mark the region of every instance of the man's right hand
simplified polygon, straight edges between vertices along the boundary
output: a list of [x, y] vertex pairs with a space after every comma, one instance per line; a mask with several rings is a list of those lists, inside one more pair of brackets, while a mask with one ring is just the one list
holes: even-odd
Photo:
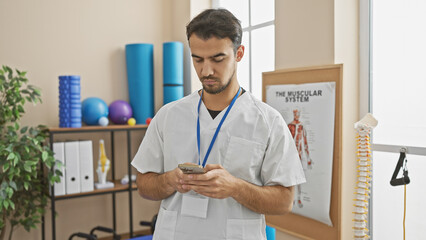
[[176, 192], [185, 193], [191, 190], [187, 189], [183, 189], [182, 186], [184, 182], [184, 173], [177, 167], [170, 171], [166, 172], [162, 174], [151, 172], [143, 173], [138, 173], [137, 177], [136, 182], [138, 189], [139, 194], [144, 198], [151, 200], [162, 200], [169, 197]]
[[183, 182], [184, 184], [183, 178], [185, 174], [182, 171], [182, 170], [177, 167], [171, 171], [165, 173], [166, 181], [168, 185], [176, 191], [180, 192], [181, 193], [185, 193], [191, 190], [186, 189], [184, 189], [182, 188]]

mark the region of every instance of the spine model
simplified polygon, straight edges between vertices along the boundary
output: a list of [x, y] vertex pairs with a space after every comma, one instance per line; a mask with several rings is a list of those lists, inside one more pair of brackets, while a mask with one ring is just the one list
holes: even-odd
[[355, 128], [357, 132], [357, 180], [355, 190], [355, 194], [354, 205], [355, 209], [354, 214], [354, 240], [363, 240], [370, 239], [367, 223], [368, 206], [370, 195], [370, 185], [372, 178], [372, 159], [370, 143], [370, 138], [371, 130], [377, 125], [377, 121], [371, 114], [367, 114], [363, 119], [355, 124]]

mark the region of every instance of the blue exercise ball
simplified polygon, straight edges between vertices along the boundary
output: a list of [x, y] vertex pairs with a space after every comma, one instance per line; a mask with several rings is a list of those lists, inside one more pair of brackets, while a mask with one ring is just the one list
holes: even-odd
[[98, 122], [101, 117], [107, 117], [109, 112], [107, 104], [101, 99], [96, 97], [89, 97], [91, 98], [86, 98], [82, 103], [82, 119], [85, 124], [90, 125], [99, 125], [99, 122]]

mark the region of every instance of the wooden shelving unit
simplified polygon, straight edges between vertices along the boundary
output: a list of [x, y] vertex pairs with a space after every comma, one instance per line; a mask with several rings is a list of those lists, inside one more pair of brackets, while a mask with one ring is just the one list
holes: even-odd
[[[116, 232], [116, 211], [115, 207], [116, 203], [116, 193], [123, 192], [128, 192], [129, 206], [129, 232], [128, 237], [133, 237], [134, 235], [133, 227], [132, 200], [132, 191], [137, 189], [136, 184], [130, 181], [128, 184], [121, 184], [120, 180], [117, 180], [114, 171], [115, 167], [114, 150], [114, 134], [117, 132], [126, 132], [127, 138], [127, 154], [128, 176], [131, 176], [131, 148], [130, 144], [131, 140], [131, 132], [136, 131], [144, 131], [147, 129], [147, 125], [136, 125], [132, 126], [126, 125], [113, 125], [109, 126], [86, 126], [79, 128], [63, 128], [55, 127], [49, 128], [50, 136], [50, 145], [52, 146], [56, 135], [83, 133], [110, 133], [111, 145], [111, 173], [113, 181], [116, 185], [112, 188], [104, 189], [95, 189], [94, 191], [63, 195], [59, 196], [55, 196], [53, 186], [51, 186], [51, 216], [52, 220], [51, 232], [52, 240], [56, 240], [56, 234], [55, 205], [56, 201], [62, 201], [77, 198], [93, 196], [97, 195], [110, 194], [112, 195], [113, 223], [113, 228]], [[45, 228], [44, 219], [43, 217], [42, 228], [42, 239], [45, 240]]]

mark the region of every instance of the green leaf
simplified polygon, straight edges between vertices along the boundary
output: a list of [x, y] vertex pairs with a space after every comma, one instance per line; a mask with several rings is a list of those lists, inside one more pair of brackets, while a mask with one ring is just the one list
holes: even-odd
[[11, 163], [7, 162], [3, 165], [2, 169], [4, 173], [5, 172], [9, 169], [10, 165], [10, 164]]
[[26, 161], [24, 165], [24, 170], [30, 173], [32, 172], [31, 165], [32, 164], [28, 164]]
[[10, 188], [11, 186], [16, 192], [18, 190], [15, 182], [14, 181], [10, 181], [9, 184]]
[[41, 92], [38, 88], [34, 88], [34, 94], [37, 96], [41, 96]]
[[43, 162], [47, 160], [49, 155], [47, 151], [43, 151], [42, 154], [42, 158]]
[[28, 127], [27, 126], [23, 127], [20, 131], [22, 135], [23, 134], [27, 131]]
[[6, 192], [8, 196], [9, 200], [13, 195], [13, 191], [14, 192], [12, 188], [11, 187], [7, 187], [9, 188], [6, 188]]
[[53, 164], [54, 163], [48, 161], [44, 163], [46, 164], [46, 165], [50, 170], [51, 168]]
[[29, 183], [28, 182], [24, 182], [24, 186], [25, 190], [27, 190], [28, 192], [29, 187]]
[[18, 108], [18, 112], [21, 113], [25, 113], [25, 111], [23, 107], [21, 106], [23, 105], [18, 105], [17, 108]]
[[8, 186], [8, 183], [5, 181], [3, 181], [0, 186], [0, 190], [3, 191], [5, 191]]
[[26, 71], [22, 72], [21, 72], [18, 70], [16, 70], [19, 76], [21, 77], [25, 77], [25, 76], [27, 72]]
[[56, 175], [60, 177], [61, 176], [63, 176], [63, 173], [58, 169], [56, 169], [55, 172]]
[[9, 202], [8, 199], [5, 199], [5, 201], [3, 203], [4, 208], [7, 210], [9, 206]]
[[7, 66], [6, 65], [4, 69], [7, 74], [8, 72], [8, 78], [11, 79], [13, 78], [12, 73], [13, 75], [13, 72], [11, 68]]
[[[6, 199], [6, 195], [5, 191], [1, 190], [3, 191], [0, 191], [0, 200], [4, 201], [2, 200]], [[1, 201], [0, 207], [4, 206], [3, 205], [3, 204]]]
[[14, 159], [15, 157], [15, 153], [14, 152], [10, 152], [6, 160]]
[[15, 205], [13, 201], [10, 201], [10, 205], [13, 210], [15, 209]]

